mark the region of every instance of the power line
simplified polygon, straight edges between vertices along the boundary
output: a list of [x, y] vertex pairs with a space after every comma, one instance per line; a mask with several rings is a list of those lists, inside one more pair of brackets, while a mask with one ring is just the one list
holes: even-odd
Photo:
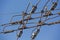
[[[47, 9], [47, 7], [46, 7], [47, 5], [50, 2], [50, 0], [47, 0], [47, 2], [45, 3], [45, 5], [43, 6], [43, 9], [40, 12], [35, 12], [38, 9], [38, 5], [40, 3], [41, 0], [40, 0], [36, 3], [36, 5], [32, 5], [33, 6], [31, 10], [29, 13], [27, 12], [30, 5], [30, 2], [28, 4], [25, 11], [22, 12], [22, 14], [21, 15], [19, 14], [19, 15], [14, 15], [11, 17], [11, 19], [10, 19], [10, 23], [2, 24], [2, 25], [0, 25], [0, 26], [6, 26], [3, 28], [4, 31], [3, 32], [0, 32], [0, 34], [3, 33], [3, 34], [11, 33], [15, 31], [19, 31], [19, 33], [17, 33], [17, 40], [22, 36], [23, 32], [25, 29], [31, 29], [31, 28], [35, 28], [33, 31], [31, 35], [31, 40], [34, 40], [38, 34], [39, 33], [42, 26], [48, 25], [49, 26], [49, 25], [60, 24], [60, 20], [54, 22], [48, 22], [48, 23], [46, 23], [48, 20], [51, 20], [55, 18], [60, 17], [60, 12], [57, 12], [57, 13], [52, 13], [52, 11], [60, 10], [59, 8], [57, 9], [56, 8], [58, 4], [58, 0], [56, 2], [53, 2], [52, 7], [50, 8], [50, 10]], [[19, 25], [19, 27], [17, 29], [14, 29], [14, 30], [8, 30], [6, 31], [4, 29], [9, 26], [12, 26], [12, 25]], [[12, 20], [14, 17], [16, 17], [16, 16], [22, 16], [22, 19], [19, 21], [12, 22]], [[38, 22], [29, 22], [31, 20], [31, 21], [34, 21], [35, 19], [40, 19], [40, 20], [38, 20]], [[32, 16], [37, 14], [41, 16], [38, 16], [38, 17], [32, 17]], [[25, 26], [28, 25], [29, 23], [30, 25], [35, 24], [34, 26]], [[44, 21], [42, 19], [45, 18]], [[50, 18], [50, 17], [52, 17]], [[46, 7], [46, 8], [45, 7]], [[54, 16], [54, 17], [53, 17]], [[36, 31], [35, 31], [36, 30]], [[34, 31], [35, 31], [35, 32]]]

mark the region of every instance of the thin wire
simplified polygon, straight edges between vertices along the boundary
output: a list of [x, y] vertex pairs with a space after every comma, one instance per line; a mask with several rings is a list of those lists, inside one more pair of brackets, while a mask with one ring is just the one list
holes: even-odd
[[[44, 11], [44, 9], [49, 2], [51, 0], [48, 0], [43, 7], [42, 11]], [[43, 14], [44, 13], [41, 13], [41, 17]]]
[[19, 16], [23, 16], [21, 15], [15, 15], [11, 17], [10, 22], [12, 22], [13, 18], [14, 17]]
[[[18, 35], [17, 32], [18, 34], [18, 29], [16, 32], [17, 35]], [[18, 26], [18, 27], [19, 28], [21, 25]], [[17, 38], [17, 40], [18, 40], [18, 36]]]
[[[36, 4], [34, 8], [32, 6], [32, 11], [28, 14], [30, 14], [30, 18], [31, 16], [33, 11], [35, 12], [37, 8], [38, 3], [39, 5], [40, 0], [39, 0], [37, 4]], [[35, 10], [33, 10], [33, 9], [34, 9]]]
[[59, 17], [60, 16], [56, 16], [52, 18], [49, 18], [43, 21], [45, 22], [52, 19]]
[[[51, 22], [47, 24], [44, 25], [48, 25], [59, 24], [60, 22], [60, 20], [55, 22]], [[24, 28], [20, 28], [18, 29], [12, 30], [8, 33], [12, 32], [23, 29]], [[24, 29], [28, 29], [36, 27], [38, 26], [29, 26], [31, 27], [27, 27]], [[7, 31], [3, 32], [0, 32], [0, 35], [2, 33], [9, 32]], [[40, 25], [39, 24], [39, 26], [40, 26]]]
[[[10, 26], [14, 23], [15, 23], [15, 24], [20, 22], [21, 21], [17, 21], [15, 22], [13, 22], [5, 24], [0, 25], [0, 26], [4, 26], [7, 25], [5, 26], [9, 25]], [[35, 18], [30, 19], [30, 20], [40, 18], [42, 17], [37, 17]], [[53, 14], [53, 15], [57, 15], [57, 14]], [[45, 17], [45, 15], [42, 16]], [[51, 14], [50, 16], [52, 16]], [[25, 18], [24, 20], [26, 20]], [[28, 22], [27, 24], [29, 24]], [[59, 15], [59, 12], [58, 14]]]
[[38, 3], [37, 1], [36, 6], [40, 3], [40, 0], [38, 0]]
[[30, 1], [27, 7], [25, 12], [27, 12], [28, 9], [30, 5]]
[[49, 3], [50, 0], [48, 0], [45, 4], [42, 10], [44, 10], [45, 6]]

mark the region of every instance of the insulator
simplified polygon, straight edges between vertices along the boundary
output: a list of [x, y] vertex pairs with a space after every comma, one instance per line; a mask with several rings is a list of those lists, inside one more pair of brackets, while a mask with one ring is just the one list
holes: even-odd
[[23, 11], [22, 14], [22, 16], [26, 16], [27, 14], [27, 13]]
[[24, 23], [21, 21], [23, 20], [19, 21], [20, 24]]
[[27, 16], [26, 20], [34, 19], [30, 16], [31, 15]]
[[37, 7], [38, 6], [33, 6], [31, 12], [32, 13], [34, 13], [36, 11]]
[[57, 2], [53, 2], [53, 4], [50, 10], [54, 10], [56, 8], [57, 4]]
[[40, 21], [38, 22], [38, 26], [40, 26], [44, 24], [44, 22]]
[[44, 14], [46, 15], [42, 15], [45, 17], [53, 15], [51, 12], [52, 11], [48, 11]]
[[21, 37], [22, 33], [23, 35], [23, 30], [20, 30], [19, 34], [16, 36]]
[[37, 35], [39, 33], [40, 29], [37, 29], [37, 31], [33, 33], [32, 34], [31, 38], [34, 39]]

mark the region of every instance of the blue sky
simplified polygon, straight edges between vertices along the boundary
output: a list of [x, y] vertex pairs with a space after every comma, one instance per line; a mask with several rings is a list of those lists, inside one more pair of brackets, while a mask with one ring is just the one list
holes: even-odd
[[[25, 11], [26, 7], [30, 1], [33, 5], [37, 3], [37, 0], [0, 0], [0, 24], [9, 23], [10, 19], [13, 15], [20, 14], [23, 12], [21, 11]], [[36, 36], [35, 40], [60, 40], [60, 24], [58, 24], [56, 25], [46, 26], [42, 26], [41, 30], [37, 37]], [[4, 34], [0, 34], [0, 40], [16, 40], [16, 32], [12, 32], [14, 33]], [[28, 30], [24, 30], [24, 32], [21, 38], [18, 39], [20, 40], [31, 40], [30, 35], [31, 37], [32, 29], [26, 29]], [[37, 11], [40, 11], [46, 2], [48, 0], [41, 0], [41, 2], [39, 3]], [[10, 28], [5, 28], [9, 30], [10, 29], [17, 29], [15, 28], [19, 26], [17, 25], [13, 26], [9, 26], [11, 27], [7, 26]], [[13, 21], [20, 20], [21, 19], [20, 15], [19, 17], [15, 17], [14, 16]], [[60, 20], [60, 17], [56, 18], [53, 20], [52, 18], [51, 23], [53, 21]], [[60, 8], [60, 0], [59, 0], [58, 5], [56, 8], [56, 9]], [[48, 6], [48, 10], [49, 9], [52, 3], [51, 4], [51, 0], [47, 6]], [[53, 13], [59, 12], [60, 10], [56, 10], [58, 11], [54, 11]], [[1, 30], [0, 31], [2, 31], [2, 27], [3, 29], [2, 25], [0, 28]], [[29, 8], [31, 8], [31, 4], [30, 7]], [[36, 16], [35, 14], [34, 17]], [[36, 21], [38, 20], [33, 20]], [[56, 0], [52, 0], [54, 1]], [[48, 22], [50, 22], [49, 20]], [[49, 7], [49, 5], [50, 5], [50, 6]], [[29, 10], [30, 10], [31, 9], [29, 9]], [[33, 25], [33, 24], [32, 23], [32, 25]]]

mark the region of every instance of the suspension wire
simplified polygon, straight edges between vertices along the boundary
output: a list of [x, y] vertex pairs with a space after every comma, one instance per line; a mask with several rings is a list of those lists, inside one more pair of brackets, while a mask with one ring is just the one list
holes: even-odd
[[[9, 24], [9, 26], [20, 23], [21, 24], [20, 22], [22, 21], [15, 21], [17, 22], [13, 22], [5, 24], [0, 25], [1, 26], [8, 26]], [[30, 19], [30, 20], [40, 18], [42, 17], [37, 17], [35, 18]], [[52, 14], [55, 15], [60, 15], [60, 12], [57, 13], [59, 14]], [[45, 17], [45, 15], [42, 16]], [[48, 15], [51, 16], [53, 15]], [[28, 19], [23, 19], [26, 20]], [[27, 24], [29, 24], [28, 22]]]
[[37, 0], [39, 1], [36, 3], [36, 7], [40, 2], [42, 0]]
[[[2, 33], [4, 33], [4, 34], [12, 32], [23, 29], [22, 27], [21, 29], [20, 27], [19, 29], [12, 30], [1, 32], [0, 31], [0, 35]], [[59, 24], [60, 22], [60, 20], [59, 20], [55, 22], [51, 22], [43, 25], [47, 25]], [[24, 29], [28, 29], [33, 28], [38, 26], [30, 26], [32, 27], [28, 27], [24, 28]], [[42, 25], [38, 25], [41, 26], [42, 26]]]

